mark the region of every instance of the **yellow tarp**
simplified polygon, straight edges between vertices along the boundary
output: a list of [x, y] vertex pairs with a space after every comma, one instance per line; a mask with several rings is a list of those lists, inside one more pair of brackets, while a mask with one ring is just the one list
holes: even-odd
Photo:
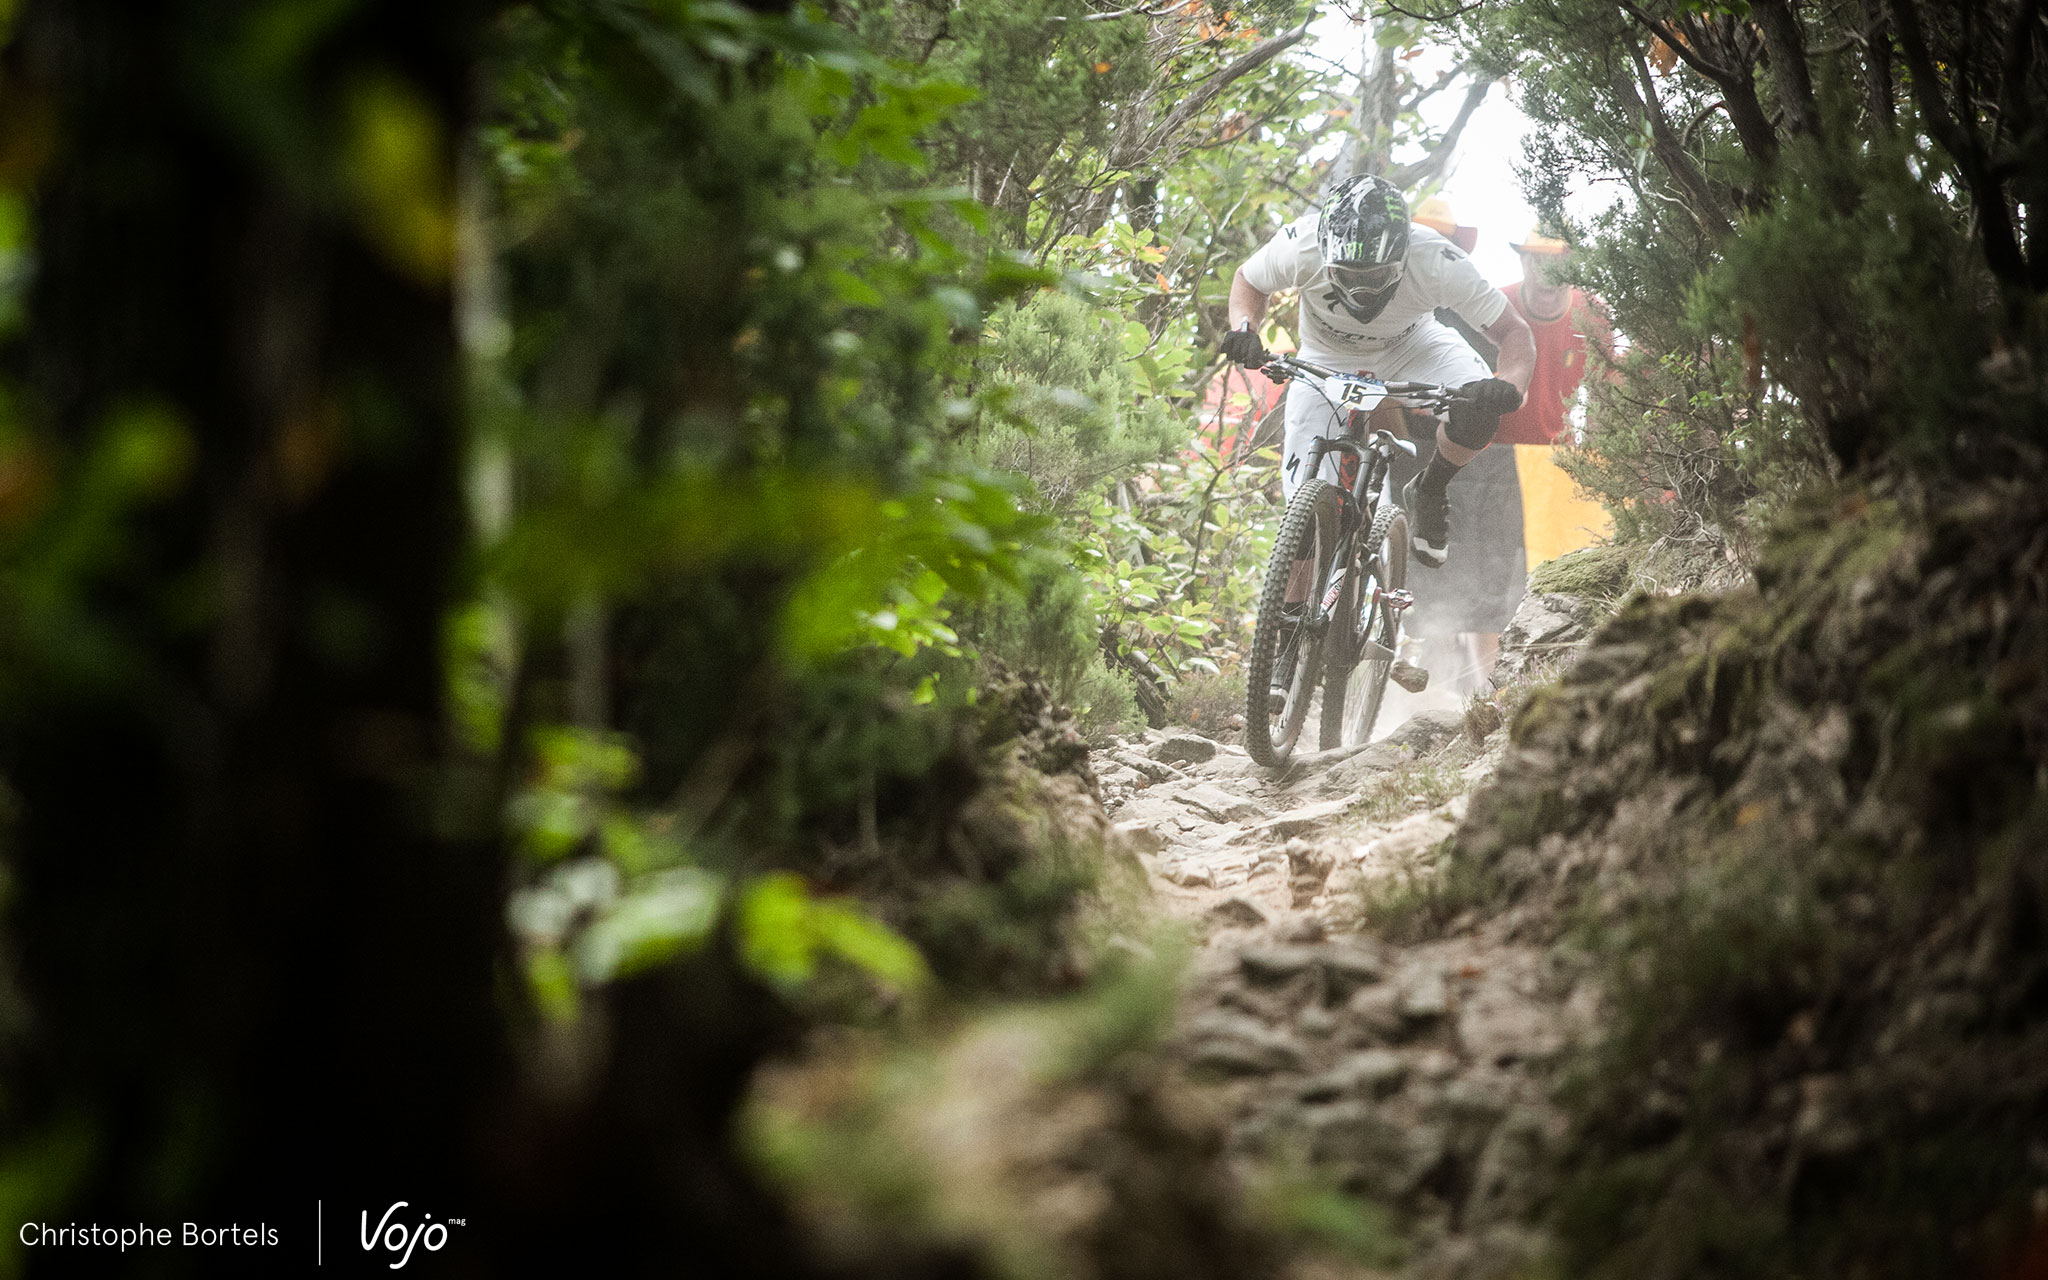
[[1572, 479], [1555, 463], [1553, 446], [1520, 444], [1514, 446], [1524, 519], [1524, 548], [1528, 568], [1609, 537], [1614, 532], [1610, 516], [1599, 504], [1577, 495]]

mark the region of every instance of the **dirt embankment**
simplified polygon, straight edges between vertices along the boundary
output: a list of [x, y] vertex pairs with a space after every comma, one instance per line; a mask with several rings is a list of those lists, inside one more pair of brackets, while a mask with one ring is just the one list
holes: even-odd
[[1900, 484], [1850, 490], [1804, 508], [1775, 536], [1750, 588], [1715, 597], [1640, 598], [1627, 605], [1558, 684], [1522, 711], [1495, 784], [1474, 798], [1431, 918], [1470, 914], [1601, 979], [1612, 995], [1606, 1030], [1576, 1064], [1565, 1181], [1550, 1208], [1567, 1274], [1639, 1278], [1777, 1274], [1884, 1276], [2040, 1275], [2048, 1264], [2048, 646], [2048, 491], [2037, 476], [1936, 494]]

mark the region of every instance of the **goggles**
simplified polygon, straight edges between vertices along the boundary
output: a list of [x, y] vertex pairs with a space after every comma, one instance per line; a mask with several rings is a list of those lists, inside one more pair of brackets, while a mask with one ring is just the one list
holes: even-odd
[[1373, 296], [1386, 292], [1403, 278], [1405, 261], [1397, 260], [1377, 265], [1333, 263], [1328, 266], [1330, 278], [1337, 288], [1355, 302], [1362, 300], [1360, 295]]

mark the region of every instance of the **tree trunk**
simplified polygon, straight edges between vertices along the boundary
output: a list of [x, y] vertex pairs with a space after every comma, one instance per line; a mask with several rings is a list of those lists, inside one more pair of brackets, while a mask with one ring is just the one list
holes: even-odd
[[[452, 172], [478, 9], [363, 3], [290, 65], [273, 67], [221, 35], [224, 19], [257, 26], [275, 10], [43, 0], [22, 11], [4, 82], [48, 111], [54, 149], [34, 180], [38, 262], [27, 332], [7, 361], [53, 450], [74, 457], [141, 412], [182, 437], [186, 458], [133, 513], [107, 522], [123, 553], [71, 588], [83, 633], [102, 644], [99, 661], [58, 670], [0, 722], [0, 769], [15, 791], [10, 922], [32, 1031], [5, 1060], [10, 1143], [79, 1142], [74, 1182], [61, 1179], [57, 1155], [32, 1173], [51, 1221], [270, 1225], [276, 1247], [182, 1251], [166, 1273], [285, 1273], [313, 1265], [316, 1200], [324, 1201], [329, 1253], [398, 1199], [407, 1229], [472, 1206], [476, 1110], [503, 1076], [496, 1008], [501, 874], [486, 806], [465, 815], [443, 793], [441, 625], [460, 534], [457, 354], [436, 183]], [[421, 145], [407, 229], [342, 143], [354, 128]]]

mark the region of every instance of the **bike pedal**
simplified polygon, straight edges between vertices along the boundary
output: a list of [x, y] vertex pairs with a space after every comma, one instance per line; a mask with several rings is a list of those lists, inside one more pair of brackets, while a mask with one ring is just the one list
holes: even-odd
[[1269, 691], [1268, 711], [1270, 715], [1280, 715], [1285, 711], [1287, 696], [1285, 691], [1276, 688]]
[[1398, 661], [1393, 664], [1390, 673], [1390, 679], [1409, 693], [1421, 693], [1428, 687], [1430, 675], [1427, 669], [1406, 662]]

